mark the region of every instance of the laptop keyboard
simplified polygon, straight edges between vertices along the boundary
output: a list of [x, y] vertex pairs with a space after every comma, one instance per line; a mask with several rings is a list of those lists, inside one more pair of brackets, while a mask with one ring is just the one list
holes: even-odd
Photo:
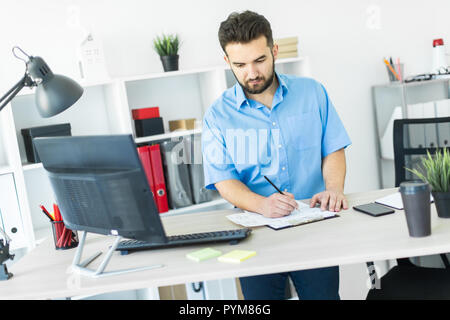
[[116, 250], [121, 252], [121, 254], [127, 254], [134, 251], [157, 249], [191, 245], [207, 243], [228, 242], [231, 244], [235, 244], [244, 239], [251, 233], [251, 229], [247, 228], [243, 228], [241, 229], [220, 231], [177, 235], [167, 237], [168, 241], [167, 243], [153, 243], [137, 240], [124, 240], [120, 242]]

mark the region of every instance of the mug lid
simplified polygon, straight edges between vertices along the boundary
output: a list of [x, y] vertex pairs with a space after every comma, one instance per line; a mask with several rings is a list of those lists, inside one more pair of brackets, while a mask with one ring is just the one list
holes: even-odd
[[429, 184], [425, 182], [421, 181], [408, 181], [406, 182], [402, 182], [400, 185], [399, 191], [402, 193], [411, 194], [424, 191], [430, 191]]

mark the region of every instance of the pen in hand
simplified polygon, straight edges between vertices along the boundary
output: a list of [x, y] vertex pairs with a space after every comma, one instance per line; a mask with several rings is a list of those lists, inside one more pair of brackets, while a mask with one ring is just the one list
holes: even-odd
[[271, 182], [267, 177], [268, 176], [264, 176], [265, 179], [277, 190], [280, 194], [285, 195], [282, 191]]
[[[279, 194], [286, 196], [290, 198], [293, 198], [293, 196], [287, 195], [288, 194], [282, 192], [267, 176], [264, 176], [265, 179], [276, 189]], [[286, 200], [281, 200], [283, 203], [283, 205], [287, 205], [288, 204], [295, 208], [294, 209], [294, 210], [298, 210], [298, 205], [295, 199], [289, 199], [287, 203]], [[290, 214], [291, 212], [287, 213]]]

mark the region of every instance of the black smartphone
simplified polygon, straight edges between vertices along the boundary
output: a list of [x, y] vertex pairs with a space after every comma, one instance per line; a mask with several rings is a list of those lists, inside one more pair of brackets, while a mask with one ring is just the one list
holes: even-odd
[[396, 211], [392, 209], [382, 205], [375, 203], [368, 203], [370, 204], [366, 204], [355, 206], [354, 205], [353, 209], [370, 215], [376, 217], [388, 214], [394, 213]]

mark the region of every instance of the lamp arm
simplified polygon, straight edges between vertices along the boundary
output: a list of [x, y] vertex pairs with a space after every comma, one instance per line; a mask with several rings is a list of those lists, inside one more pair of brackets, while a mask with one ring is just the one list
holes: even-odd
[[25, 74], [23, 78], [15, 85], [3, 96], [0, 99], [0, 111], [18, 94], [23, 87], [28, 86], [32, 86], [35, 84], [34, 83], [27, 73]]
[[7, 245], [8, 244], [11, 242], [11, 239], [1, 227], [0, 228], [0, 236], [3, 236]]

